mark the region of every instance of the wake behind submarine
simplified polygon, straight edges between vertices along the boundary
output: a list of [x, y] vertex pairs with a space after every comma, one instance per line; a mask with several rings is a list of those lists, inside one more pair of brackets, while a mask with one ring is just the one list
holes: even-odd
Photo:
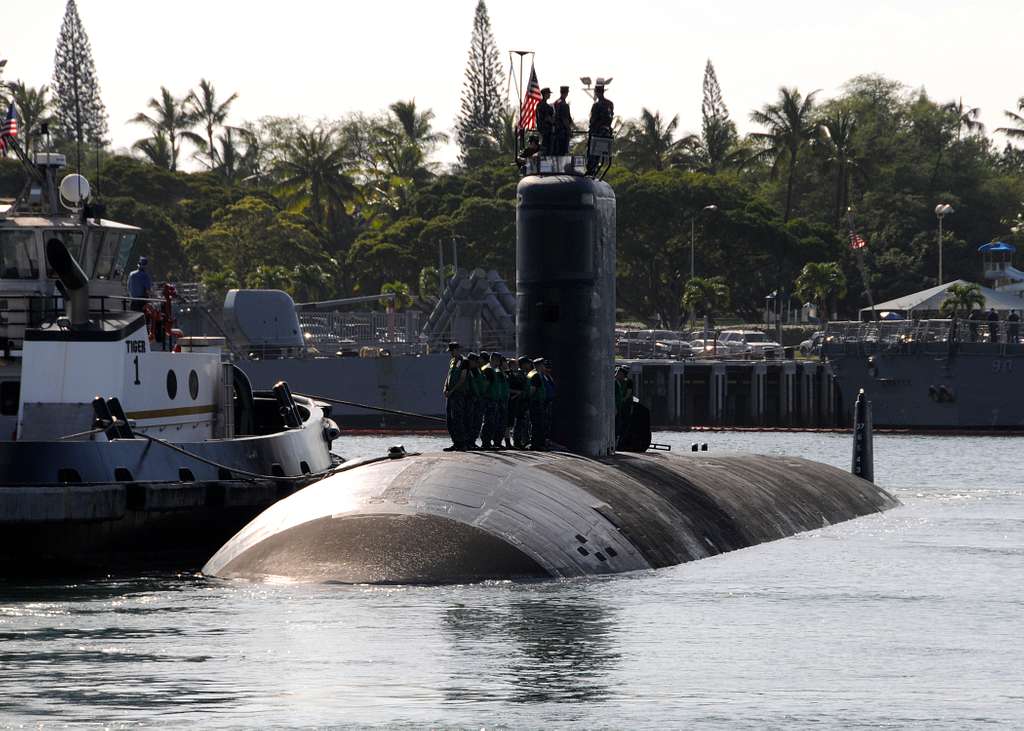
[[[769, 541], [892, 508], [900, 503], [867, 479], [807, 459], [739, 454], [616, 453], [612, 378], [615, 311], [615, 194], [608, 183], [573, 169], [573, 157], [539, 159], [517, 190], [517, 352], [552, 358], [559, 373], [559, 391], [550, 435], [563, 452], [457, 452], [408, 455], [397, 449], [387, 456], [356, 462], [270, 507], [226, 543], [205, 565], [203, 572], [214, 577], [352, 583], [449, 583], [531, 577], [574, 577], [665, 567]], [[870, 478], [870, 455], [855, 452], [855, 465]], [[870, 432], [855, 436], [870, 446]], [[560, 172], [538, 172], [547, 163]]]

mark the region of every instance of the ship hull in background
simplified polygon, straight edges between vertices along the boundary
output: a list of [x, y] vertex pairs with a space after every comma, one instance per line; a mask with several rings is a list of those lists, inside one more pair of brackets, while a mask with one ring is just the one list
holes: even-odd
[[945, 346], [908, 352], [878, 352], [842, 353], [825, 357], [838, 389], [843, 423], [851, 423], [853, 405], [861, 388], [872, 403], [874, 426], [884, 428], [1024, 431], [1024, 346], [1003, 344], [958, 344], [953, 353]]
[[[359, 403], [379, 408], [397, 410], [443, 418], [446, 411], [442, 390], [449, 363], [447, 352], [419, 356], [395, 356], [371, 358], [289, 358], [239, 361], [237, 365], [244, 371], [255, 389], [269, 389], [280, 379], [288, 382], [293, 392]], [[437, 426], [428, 421], [342, 405], [333, 405], [332, 417], [342, 428], [419, 428]]]

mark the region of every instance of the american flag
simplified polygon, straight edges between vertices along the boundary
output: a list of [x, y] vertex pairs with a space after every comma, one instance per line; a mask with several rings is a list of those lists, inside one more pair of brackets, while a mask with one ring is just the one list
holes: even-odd
[[850, 236], [850, 245], [851, 249], [856, 250], [862, 249], [866, 246], [866, 242], [860, 235], [855, 232], [851, 231]]
[[531, 65], [531, 73], [522, 108], [518, 127], [522, 130], [536, 128], [536, 109], [538, 104], [542, 98], [537, 76], [533, 65]]
[[16, 137], [18, 133], [18, 119], [16, 109], [13, 101], [9, 107], [6, 118], [0, 130], [0, 151], [6, 154], [7, 146], [6, 137]]

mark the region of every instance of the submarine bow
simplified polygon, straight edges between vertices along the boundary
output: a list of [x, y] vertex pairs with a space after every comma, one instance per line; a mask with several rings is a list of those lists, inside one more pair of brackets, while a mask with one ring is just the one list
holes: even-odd
[[572, 577], [665, 567], [769, 541], [891, 508], [898, 502], [877, 486], [833, 467], [798, 458], [743, 455], [623, 455], [593, 460], [569, 454], [517, 452], [494, 454], [426, 454], [373, 462], [328, 478], [271, 507], [228, 542], [203, 568], [205, 574], [224, 578], [271, 579], [281, 576], [293, 581], [363, 583], [444, 583], [530, 577]]

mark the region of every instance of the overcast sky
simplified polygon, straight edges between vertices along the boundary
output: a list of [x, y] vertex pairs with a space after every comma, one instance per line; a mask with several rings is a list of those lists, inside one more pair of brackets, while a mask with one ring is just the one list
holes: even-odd
[[[579, 76], [613, 75], [608, 93], [621, 117], [637, 116], [642, 106], [680, 117], [680, 131], [699, 131], [702, 74], [707, 57], [713, 60], [729, 110], [743, 132], [751, 130], [748, 112], [774, 98], [781, 84], [835, 95], [843, 82], [858, 74], [879, 73], [915, 88], [924, 86], [933, 98], [943, 102], [958, 97], [982, 110], [982, 119], [990, 130], [1003, 124], [1002, 109], [1012, 109], [1024, 91], [1019, 42], [1024, 20], [1022, 0], [864, 0], [857, 2], [736, 1], [592, 0], [576, 3], [533, 0], [490, 0], [488, 6], [494, 34], [506, 66], [510, 49], [534, 50], [540, 85], [571, 84], [577, 119], [590, 105], [580, 89]], [[418, 104], [435, 110], [438, 127], [450, 132], [457, 111], [476, 0], [265, 1], [191, 0], [78, 0], [79, 12], [91, 41], [115, 147], [126, 147], [145, 134], [143, 127], [126, 123], [163, 85], [182, 96], [203, 77], [212, 80], [221, 94], [240, 93], [231, 116], [234, 123], [268, 114], [334, 117], [353, 111], [376, 112], [396, 100], [415, 97]], [[65, 0], [10, 4], [0, 29], [0, 56], [9, 60], [5, 77], [37, 85], [50, 82], [55, 44], [64, 10]], [[439, 154], [441, 161], [453, 161], [457, 153], [450, 147]]]

